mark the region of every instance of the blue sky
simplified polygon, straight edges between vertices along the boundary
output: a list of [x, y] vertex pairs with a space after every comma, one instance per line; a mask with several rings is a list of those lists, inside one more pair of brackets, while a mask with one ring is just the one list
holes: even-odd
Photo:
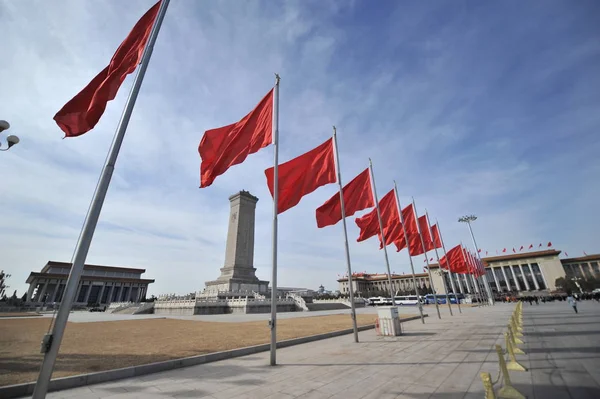
[[[373, 159], [379, 195], [384, 196], [396, 178], [404, 204], [414, 195], [419, 211], [439, 219], [447, 246], [471, 242], [466, 227], [457, 223], [457, 217], [471, 212], [480, 216], [474, 227], [481, 248], [491, 251], [550, 241], [573, 256], [600, 251], [596, 233], [600, 218], [597, 208], [600, 195], [600, 111], [600, 4], [594, 1], [477, 2], [473, 1], [412, 2], [408, 1], [171, 1], [133, 116], [88, 258], [89, 263], [142, 267], [156, 282], [150, 293], [184, 293], [202, 289], [205, 281], [216, 278], [223, 263], [229, 207], [227, 197], [243, 188], [258, 196], [255, 259], [258, 277], [269, 281], [272, 207], [263, 172], [272, 162], [272, 147], [266, 148], [218, 178], [211, 187], [200, 190], [197, 146], [205, 130], [237, 121], [251, 109], [273, 85], [273, 72], [281, 73], [280, 126], [282, 163], [314, 147], [330, 136], [332, 124], [338, 127], [343, 179], [349, 181]], [[0, 65], [0, 119], [8, 119], [22, 143], [0, 156], [2, 175], [0, 233], [1, 267], [13, 275], [9, 284], [22, 294], [28, 272], [40, 269], [48, 260], [69, 261], [132, 80], [128, 78], [96, 128], [82, 137], [65, 140], [51, 117], [107, 64], [116, 48], [143, 13], [154, 4], [152, 0], [18, 1], [0, 2], [4, 57]], [[335, 192], [335, 185], [323, 187], [280, 216], [279, 285], [337, 288], [336, 276], [345, 272], [342, 224], [317, 230], [313, 211]], [[349, 227], [352, 261], [356, 271], [385, 272], [385, 263], [376, 240], [355, 243], [358, 231], [351, 217]], [[407, 254], [390, 252], [391, 270], [409, 272]]]

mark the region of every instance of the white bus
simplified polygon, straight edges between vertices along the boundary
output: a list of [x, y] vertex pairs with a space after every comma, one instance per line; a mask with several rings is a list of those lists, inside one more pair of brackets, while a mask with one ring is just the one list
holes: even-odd
[[419, 302], [417, 296], [397, 296], [393, 298], [396, 305], [417, 305]]

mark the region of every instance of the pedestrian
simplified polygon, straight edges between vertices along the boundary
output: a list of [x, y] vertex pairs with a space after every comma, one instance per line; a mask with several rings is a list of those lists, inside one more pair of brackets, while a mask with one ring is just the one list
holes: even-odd
[[577, 313], [578, 313], [577, 305], [577, 301], [576, 300], [572, 295], [573, 294], [569, 293], [568, 292], [567, 301], [573, 308], [576, 314]]

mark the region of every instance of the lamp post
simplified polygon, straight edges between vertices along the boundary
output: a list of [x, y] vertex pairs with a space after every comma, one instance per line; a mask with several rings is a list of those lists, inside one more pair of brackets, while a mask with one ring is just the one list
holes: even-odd
[[[5, 151], [9, 150], [12, 146], [17, 144], [19, 143], [19, 139], [17, 136], [13, 135], [9, 135], [6, 140], [7, 140], [8, 147], [6, 148], [2, 148], [2, 144], [0, 141], [0, 151]], [[10, 128], [10, 124], [6, 121], [4, 120], [0, 120], [0, 132], [2, 132], [9, 129]]]
[[[478, 218], [474, 215], [464, 215], [457, 220], [460, 222], [467, 223], [473, 242], [477, 256], [481, 262], [481, 257], [479, 251], [473, 232], [471, 225], [471, 222], [476, 220]], [[490, 305], [494, 305], [494, 300], [493, 296], [489, 282], [487, 278], [487, 272], [482, 275], [485, 287]]]
[[583, 290], [580, 284], [579, 283], [580, 279], [581, 281], [582, 279], [578, 277], [574, 277], [570, 279], [573, 281], [580, 291], [581, 294], [583, 294]]

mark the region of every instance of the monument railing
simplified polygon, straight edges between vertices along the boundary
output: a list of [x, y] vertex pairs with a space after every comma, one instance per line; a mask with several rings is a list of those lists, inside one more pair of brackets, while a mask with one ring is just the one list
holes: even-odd
[[285, 296], [290, 299], [291, 299], [295, 302], [298, 307], [305, 311], [309, 310], [304, 299], [299, 295], [294, 293], [289, 293]]

